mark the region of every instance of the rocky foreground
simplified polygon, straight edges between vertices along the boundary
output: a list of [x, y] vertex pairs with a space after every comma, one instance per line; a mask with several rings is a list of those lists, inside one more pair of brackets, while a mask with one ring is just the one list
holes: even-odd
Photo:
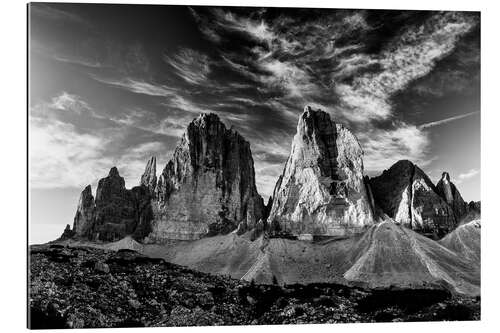
[[30, 247], [30, 284], [29, 299], [31, 328], [69, 328], [153, 326], [183, 326], [326, 323], [409, 321], [480, 320], [480, 298], [454, 295], [444, 289], [370, 289], [334, 284], [284, 285], [259, 285], [249, 282], [195, 271], [157, 259], [150, 258], [130, 250], [113, 251], [86, 247], [71, 247], [59, 245], [40, 245]]

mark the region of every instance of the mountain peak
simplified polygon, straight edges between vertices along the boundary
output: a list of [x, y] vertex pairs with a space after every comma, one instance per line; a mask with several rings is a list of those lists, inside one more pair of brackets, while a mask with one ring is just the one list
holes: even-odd
[[363, 153], [357, 139], [347, 128], [334, 122], [328, 113], [321, 110], [306, 106], [297, 124], [297, 132], [293, 139], [291, 152], [282, 175], [276, 185], [269, 221], [276, 219], [284, 230], [296, 234], [306, 233], [317, 235], [336, 235], [360, 231], [365, 225], [373, 224], [373, 218], [363, 177], [363, 164], [362, 157]]
[[157, 181], [156, 172], [156, 157], [152, 156], [148, 161], [146, 165], [145, 170], [142, 176], [141, 177], [140, 185], [147, 187], [149, 189], [150, 193], [154, 193]]
[[196, 125], [204, 125], [208, 124], [221, 123], [222, 125], [222, 122], [216, 113], [202, 113], [195, 119], [194, 119], [192, 123]]
[[457, 222], [460, 222], [461, 218], [467, 214], [467, 205], [461, 196], [461, 195], [455, 185], [451, 180], [451, 178], [448, 172], [443, 172], [441, 178], [436, 185], [436, 191], [452, 208]]
[[443, 172], [442, 175], [441, 179], [444, 181], [450, 182], [450, 176], [448, 172]]
[[108, 176], [110, 177], [114, 177], [118, 176], [119, 177], [120, 175], [116, 166], [113, 166], [110, 170]]

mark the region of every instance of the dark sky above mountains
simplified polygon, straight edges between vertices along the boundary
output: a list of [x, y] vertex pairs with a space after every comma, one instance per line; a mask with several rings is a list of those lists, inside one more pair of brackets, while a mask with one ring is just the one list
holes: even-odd
[[286, 161], [298, 118], [305, 105], [312, 105], [329, 112], [333, 119], [350, 127], [359, 139], [365, 152], [364, 162], [367, 175], [376, 175], [400, 159], [409, 159], [420, 165], [436, 183], [442, 171], [448, 171], [466, 200], [480, 200], [480, 17], [478, 13], [452, 12], [214, 7], [72, 4], [37, 4], [30, 5], [30, 179], [32, 202], [31, 211], [33, 224], [43, 229], [36, 237], [47, 242], [42, 233], [62, 233], [61, 225], [71, 223], [81, 189], [103, 177], [116, 164], [128, 187], [137, 185], [149, 156], [156, 154], [160, 171], [169, 159], [186, 125], [201, 112], [216, 112], [227, 126], [233, 126], [251, 143], [259, 192], [267, 199]]

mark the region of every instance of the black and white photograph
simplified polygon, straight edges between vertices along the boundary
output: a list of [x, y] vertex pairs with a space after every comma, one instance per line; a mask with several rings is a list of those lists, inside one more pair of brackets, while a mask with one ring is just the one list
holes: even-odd
[[323, 324], [468, 321], [481, 321], [481, 11], [272, 7], [252, 7], [145, 4], [35, 2], [27, 4], [27, 189], [28, 193], [27, 250], [27, 327], [32, 329]]

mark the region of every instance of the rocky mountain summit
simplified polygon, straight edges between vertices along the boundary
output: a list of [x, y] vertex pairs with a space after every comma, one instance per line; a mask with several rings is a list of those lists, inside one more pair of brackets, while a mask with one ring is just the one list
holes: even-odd
[[436, 192], [451, 206], [454, 213], [455, 219], [458, 221], [466, 214], [468, 209], [467, 205], [462, 198], [459, 192], [454, 183], [451, 182], [449, 172], [443, 172], [442, 177], [436, 185]]
[[240, 222], [252, 227], [262, 218], [264, 211], [263, 200], [257, 192], [253, 162], [249, 143], [234, 129], [227, 129], [215, 114], [203, 114], [191, 123], [175, 150], [172, 160], [168, 162], [158, 180], [156, 191], [156, 201], [154, 205], [154, 218], [152, 226], [152, 232], [148, 237], [148, 241], [161, 241], [167, 239], [194, 239], [209, 235], [229, 232], [237, 228]]
[[72, 229], [67, 226], [61, 238], [76, 237], [92, 240], [111, 241], [118, 240], [128, 235], [133, 235], [138, 238], [142, 238], [149, 233], [149, 223], [152, 218], [151, 209], [151, 195], [145, 185], [137, 186], [131, 189], [126, 189], [124, 178], [119, 175], [118, 168], [114, 167], [110, 169], [108, 176], [99, 180], [96, 192], [96, 198], [94, 199], [90, 184], [81, 193]]
[[419, 232], [436, 237], [441, 237], [450, 232], [460, 224], [480, 217], [476, 212], [481, 209], [476, 207], [474, 201], [469, 205], [465, 203], [456, 187], [451, 180], [448, 172], [443, 172], [441, 178], [435, 186], [427, 175], [415, 164], [406, 160], [397, 162], [378, 176], [368, 180], [374, 197], [375, 205], [381, 208], [383, 212], [400, 224]]
[[82, 191], [72, 229], [65, 231], [63, 238], [75, 236], [92, 240], [112, 241], [131, 235], [146, 242], [162, 242], [168, 239], [195, 239], [209, 235], [223, 234], [235, 230], [240, 223], [247, 229], [254, 227], [264, 214], [264, 203], [256, 188], [254, 167], [249, 143], [234, 129], [227, 129], [215, 114], [202, 114], [190, 124], [175, 150], [172, 160], [168, 162], [158, 179], [156, 175], [156, 158], [152, 157], [147, 163], [139, 185], [131, 189], [126, 189], [124, 179], [120, 176], [117, 167], [111, 168], [108, 176], [99, 180], [94, 201], [90, 185]]
[[456, 225], [456, 219], [452, 207], [437, 193], [437, 189], [427, 175], [417, 166], [411, 162], [406, 160], [402, 160], [397, 162], [379, 176], [370, 179], [370, 185], [373, 192], [375, 202], [386, 214], [397, 222], [409, 228], [423, 233], [443, 235], [453, 229]]
[[332, 121], [328, 113], [306, 107], [298, 122], [297, 131], [292, 143], [291, 152], [286, 164], [284, 170], [275, 187], [272, 206], [268, 220], [277, 221], [282, 229], [293, 234], [328, 235], [332, 236], [360, 232], [364, 227], [373, 224], [373, 213], [363, 176], [363, 152], [359, 143], [354, 135], [345, 127]]
[[410, 161], [399, 161], [375, 178], [364, 177], [362, 149], [354, 134], [341, 124], [335, 123], [326, 112], [306, 107], [297, 124], [297, 132], [293, 140], [290, 154], [283, 171], [277, 181], [273, 194], [266, 206], [256, 189], [254, 165], [249, 143], [233, 128], [227, 128], [215, 114], [202, 114], [190, 123], [175, 150], [173, 156], [157, 178], [156, 157], [152, 157], [147, 163], [139, 185], [129, 190], [115, 166], [107, 176], [99, 181], [94, 200], [90, 184], [82, 191], [72, 227], [67, 226], [62, 238], [78, 237], [93, 240], [114, 241], [129, 235], [146, 243], [161, 243], [171, 239], [190, 240], [232, 232], [242, 235], [251, 231], [253, 240], [264, 232], [277, 236], [292, 236], [304, 239], [333, 236], [345, 236], [362, 232], [372, 225], [389, 217], [394, 221], [418, 232], [440, 238], [460, 224], [479, 218], [481, 204], [473, 202], [466, 204], [446, 171], [435, 186], [424, 171]]

